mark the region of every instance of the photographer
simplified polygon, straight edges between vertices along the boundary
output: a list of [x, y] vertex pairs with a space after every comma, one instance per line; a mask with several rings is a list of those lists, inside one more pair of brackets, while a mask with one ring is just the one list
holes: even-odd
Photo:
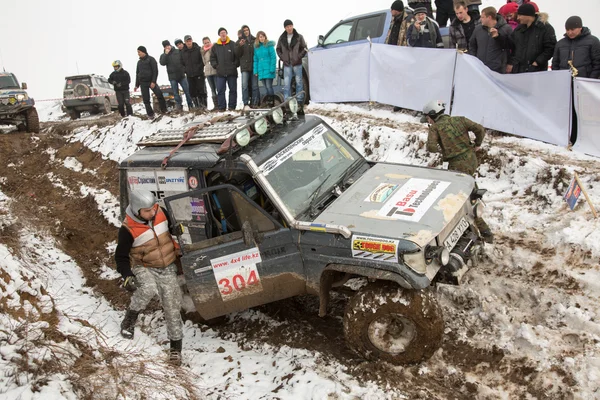
[[414, 10], [415, 20], [408, 29], [407, 34], [409, 46], [413, 47], [434, 48], [442, 48], [444, 47], [441, 35], [437, 23], [432, 19], [427, 16], [427, 8], [416, 8]]

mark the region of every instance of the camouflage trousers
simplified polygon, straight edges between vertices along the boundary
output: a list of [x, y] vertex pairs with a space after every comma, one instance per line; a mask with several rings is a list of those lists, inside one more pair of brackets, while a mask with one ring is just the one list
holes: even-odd
[[177, 279], [177, 270], [175, 264], [171, 264], [165, 268], [148, 268], [141, 266], [134, 266], [133, 271], [139, 285], [138, 289], [133, 293], [129, 309], [138, 312], [143, 311], [154, 296], [158, 295], [163, 308], [165, 318], [167, 327], [167, 335], [170, 340], [179, 340], [183, 338], [182, 325], [183, 325], [180, 312], [182, 295]]
[[[478, 166], [478, 161], [475, 152], [470, 150], [458, 156], [448, 160], [448, 169], [461, 172], [472, 176], [476, 173]], [[475, 224], [480, 232], [489, 232], [491, 231], [489, 227], [483, 218], [480, 217], [475, 219]]]
[[478, 165], [478, 161], [475, 152], [471, 150], [466, 151], [466, 152], [448, 160], [448, 169], [461, 172], [472, 176], [476, 173]]

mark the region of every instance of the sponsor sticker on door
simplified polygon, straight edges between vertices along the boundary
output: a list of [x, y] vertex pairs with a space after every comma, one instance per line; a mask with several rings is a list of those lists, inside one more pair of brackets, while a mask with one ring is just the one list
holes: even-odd
[[352, 240], [352, 256], [355, 258], [366, 259], [375, 261], [390, 262], [397, 263], [398, 259], [397, 250], [399, 241], [391, 239], [358, 235], [353, 235]]
[[256, 264], [263, 262], [258, 247], [246, 250], [211, 260], [211, 264], [218, 287], [223, 301], [228, 301], [243, 296], [255, 293], [263, 290]]
[[391, 196], [389, 198], [378, 212], [379, 216], [401, 220], [418, 222], [435, 202], [439, 197], [449, 186], [450, 182], [429, 179], [411, 178]]

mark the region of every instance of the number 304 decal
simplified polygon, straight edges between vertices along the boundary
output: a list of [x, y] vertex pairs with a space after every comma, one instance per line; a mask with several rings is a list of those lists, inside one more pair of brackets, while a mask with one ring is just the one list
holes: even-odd
[[262, 261], [258, 248], [254, 248], [244, 251], [228, 255], [211, 260], [211, 263], [217, 284], [223, 301], [227, 301], [242, 296], [262, 290], [262, 286], [256, 265]]

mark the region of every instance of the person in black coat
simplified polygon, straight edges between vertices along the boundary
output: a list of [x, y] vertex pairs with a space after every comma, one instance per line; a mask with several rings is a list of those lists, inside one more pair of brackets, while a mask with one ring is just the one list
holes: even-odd
[[494, 71], [503, 74], [505, 73], [509, 53], [512, 46], [511, 37], [512, 29], [501, 15], [499, 15], [494, 7], [486, 7], [481, 11], [480, 18], [481, 24], [476, 27], [471, 37], [468, 53], [475, 56], [489, 68]]
[[139, 58], [136, 71], [136, 79], [135, 90], [141, 88], [142, 97], [148, 117], [152, 119], [155, 115], [150, 100], [150, 90], [152, 90], [158, 100], [162, 113], [167, 113], [167, 108], [166, 103], [163, 95], [157, 83], [158, 71], [157, 62], [153, 57], [149, 56], [145, 47], [140, 45], [137, 50]]
[[[218, 32], [219, 38], [216, 43], [212, 46], [210, 62], [212, 66], [216, 69], [217, 73], [216, 79], [217, 87], [218, 109], [223, 112], [228, 104], [229, 110], [235, 110], [237, 103], [237, 78], [238, 76], [237, 67], [239, 63], [239, 58], [241, 54], [241, 47], [236, 45], [228, 36], [228, 31], [224, 28], [219, 28]], [[229, 100], [227, 105], [225, 95], [226, 86], [229, 86]]]
[[[118, 110], [122, 117], [133, 115], [132, 107], [130, 103], [129, 89], [130, 81], [131, 83], [130, 75], [127, 71], [123, 69], [121, 61], [115, 60], [112, 64], [114, 71], [109, 75], [108, 82], [112, 84], [115, 91], [118, 104]], [[126, 109], [127, 113], [124, 113]]]
[[198, 108], [206, 109], [207, 105], [207, 94], [204, 70], [204, 63], [201, 48], [197, 43], [193, 41], [191, 35], [187, 35], [183, 38], [185, 44], [181, 52], [181, 61], [188, 79], [192, 100]]
[[592, 35], [590, 29], [583, 26], [581, 17], [573, 16], [567, 19], [565, 26], [566, 32], [563, 38], [557, 44], [554, 53], [552, 63], [552, 70], [566, 70], [570, 69], [569, 61], [571, 61], [574, 67], [578, 72], [577, 77], [600, 79], [600, 41], [597, 37]]
[[180, 85], [185, 94], [188, 108], [193, 108], [193, 104], [191, 99], [189, 87], [183, 67], [180, 52], [178, 49], [173, 47], [168, 40], [164, 40], [162, 43], [164, 51], [159, 60], [160, 64], [166, 66], [169, 80], [173, 91], [178, 110], [183, 110], [182, 99], [179, 93], [179, 87]]
[[555, 30], [550, 24], [541, 20], [536, 14], [535, 7], [530, 3], [521, 5], [518, 9], [518, 14], [517, 18], [520, 24], [512, 33], [512, 41], [514, 44], [514, 50], [507, 66], [507, 73], [519, 73], [543, 71], [547, 71], [549, 59], [553, 56], [556, 40]]

